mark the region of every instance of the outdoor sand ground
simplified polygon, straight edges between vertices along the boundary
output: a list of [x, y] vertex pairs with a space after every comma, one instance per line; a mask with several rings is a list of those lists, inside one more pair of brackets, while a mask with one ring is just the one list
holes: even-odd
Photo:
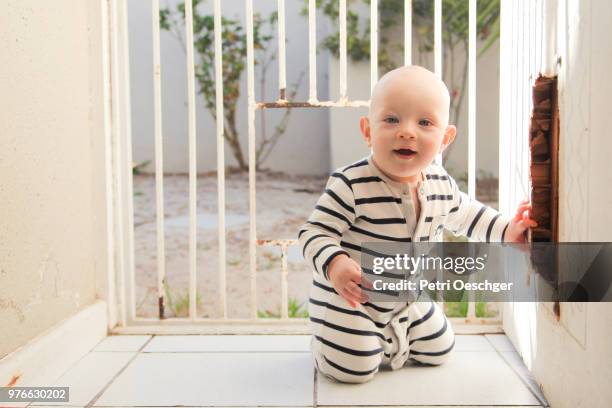
[[[308, 218], [324, 188], [328, 176], [290, 176], [280, 173], [260, 173], [256, 176], [257, 239], [296, 239], [299, 227]], [[226, 293], [228, 318], [248, 318], [250, 309], [248, 173], [234, 173], [226, 176], [225, 188], [226, 240]], [[189, 196], [187, 175], [165, 175], [164, 179], [165, 245], [167, 286], [165, 317], [188, 316], [189, 259]], [[134, 197], [136, 308], [138, 317], [158, 317], [157, 282], [157, 255], [155, 175], [135, 174], [134, 179]], [[197, 181], [197, 263], [198, 317], [219, 318], [218, 230], [217, 225], [217, 175], [199, 175]], [[257, 250], [257, 310], [269, 314], [280, 314], [281, 273], [280, 248], [259, 246]], [[312, 270], [305, 262], [297, 246], [291, 246], [288, 255], [288, 296], [302, 306], [301, 310], [306, 310]], [[478, 182], [479, 200], [489, 204], [493, 194], [486, 184]]]
[[[296, 239], [299, 226], [308, 218], [325, 185], [326, 177], [302, 176], [293, 177], [281, 174], [259, 173], [256, 181], [257, 239]], [[164, 180], [165, 243], [167, 284], [166, 317], [187, 315], [187, 305], [189, 281], [189, 204], [188, 179], [187, 175], [165, 175]], [[243, 318], [249, 317], [250, 288], [248, 244], [249, 236], [248, 174], [231, 174], [226, 177], [226, 245], [227, 249], [226, 276], [228, 317]], [[154, 175], [138, 175], [134, 176], [135, 271], [137, 316], [157, 318], [157, 252], [155, 182]], [[218, 280], [217, 175], [199, 176], [197, 181], [197, 284], [200, 302], [198, 308], [198, 317], [219, 317]], [[276, 247], [257, 247], [257, 310], [280, 314], [280, 284], [281, 278], [280, 249]], [[303, 304], [303, 311], [307, 308], [308, 293], [312, 272], [303, 260], [297, 246], [291, 246], [288, 258], [288, 296]]]

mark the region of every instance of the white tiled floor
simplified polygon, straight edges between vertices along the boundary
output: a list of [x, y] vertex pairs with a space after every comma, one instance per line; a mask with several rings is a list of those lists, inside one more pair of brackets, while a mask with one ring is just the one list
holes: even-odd
[[[504, 335], [457, 335], [455, 353], [444, 366], [434, 367], [408, 365], [397, 371], [381, 370], [370, 383], [360, 385], [332, 383], [320, 376], [315, 377], [309, 347], [310, 336], [259, 335], [251, 336], [109, 336], [53, 384], [70, 387], [70, 406], [120, 407], [219, 406], [355, 406], [440, 406], [444, 404], [455, 406], [541, 406], [535, 395], [538, 391], [517, 353]], [[39, 407], [52, 405], [40, 403], [30, 405]]]

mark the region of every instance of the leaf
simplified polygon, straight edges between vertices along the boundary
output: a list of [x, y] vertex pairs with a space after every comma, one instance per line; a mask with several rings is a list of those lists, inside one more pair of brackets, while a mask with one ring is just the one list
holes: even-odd
[[488, 49], [498, 41], [500, 34], [500, 19], [498, 18], [495, 22], [491, 30], [491, 32], [485, 43], [482, 48], [479, 52], [477, 56], [477, 57], [481, 57]]

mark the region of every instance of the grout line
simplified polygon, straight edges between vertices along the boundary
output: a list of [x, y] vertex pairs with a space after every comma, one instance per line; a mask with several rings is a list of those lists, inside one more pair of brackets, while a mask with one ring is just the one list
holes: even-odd
[[[93, 348], [83, 355], [54, 380], [53, 381], [54, 384], [64, 375], [71, 370], [77, 366], [85, 357], [91, 353], [99, 353], [95, 349], [101, 342], [102, 340], [97, 344]], [[30, 401], [27, 405], [21, 408], [31, 408], [40, 407], [37, 401]], [[66, 405], [70, 407], [82, 408], [82, 403], [77, 405]], [[126, 351], [120, 350], [108, 351], [111, 352], [130, 352], [131, 350]], [[51, 405], [56, 404], [52, 402]], [[61, 407], [60, 404], [56, 406]], [[108, 333], [106, 337], [109, 337]], [[0, 408], [5, 408], [1, 406], [0, 406]]]
[[91, 408], [101, 396], [110, 386], [117, 377], [124, 372], [127, 368], [137, 357], [147, 345], [151, 342], [155, 335], [151, 335], [151, 337], [147, 340], [127, 363], [116, 373], [98, 393], [82, 408]]
[[[220, 406], [218, 405], [162, 405], [153, 405], [155, 406], [148, 405], [144, 406], [140, 405], [125, 405], [115, 406], [108, 405], [100, 406], [93, 407], [96, 408], [162, 408], [173, 408], [177, 407], [190, 408], [216, 408]], [[275, 407], [277, 406], [263, 405], [222, 405], [223, 408], [247, 408], [270, 407]], [[283, 405], [279, 407], [290, 408], [310, 408], [310, 405]], [[71, 408], [82, 408], [79, 404], [78, 406], [65, 406]], [[63, 406], [56, 406], [59, 408], [66, 408]]]
[[318, 391], [317, 382], [318, 384], [317, 377], [317, 370], [315, 365], [313, 368], [314, 375], [313, 373], [313, 408], [317, 408], [318, 406]]
[[230, 350], [222, 350], [214, 351], [216, 350], [200, 351], [194, 350], [192, 351], [188, 350], [186, 351], [143, 351], [142, 354], [255, 354], [253, 353], [262, 354], [262, 353], [269, 354], [286, 354], [288, 353], [305, 354], [309, 353], [309, 351], [295, 350], [237, 350], [236, 351]]
[[[551, 407], [547, 401], [540, 391], [537, 391], [533, 389], [536, 388], [533, 383], [538, 384], [531, 378], [527, 377], [520, 371], [515, 368], [504, 356], [495, 346], [495, 345], [486, 335], [485, 337], [492, 346], [500, 357], [506, 364], [519, 378], [523, 383], [540, 403], [542, 407]], [[526, 370], [531, 374], [528, 369]], [[518, 354], [516, 350], [514, 352]]]
[[[204, 408], [208, 407], [213, 408], [221, 407], [226, 408], [246, 408], [269, 407], [299, 408], [310, 408], [310, 405], [284, 405], [280, 406], [268, 405], [200, 405], [202, 404], [194, 405], [148, 405], [144, 406], [140, 405], [125, 405], [115, 406], [109, 405], [99, 406], [93, 407], [96, 408], [135, 408], [145, 408], [143, 407], [152, 408], [169, 408], [182, 407], [187, 408], [191, 407], [196, 408]], [[78, 408], [78, 406], [74, 406], [73, 408]], [[59, 406], [57, 408], [65, 408]]]

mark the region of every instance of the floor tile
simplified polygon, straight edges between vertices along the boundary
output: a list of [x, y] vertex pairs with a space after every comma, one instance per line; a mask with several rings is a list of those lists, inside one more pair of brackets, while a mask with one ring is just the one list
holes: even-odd
[[155, 336], [143, 350], [145, 352], [246, 352], [250, 351], [257, 352], [308, 352], [310, 349], [310, 336], [306, 335], [191, 335], [183, 335], [173, 336], [166, 335], [162, 336]]
[[491, 352], [496, 351], [487, 339], [482, 335], [456, 335], [455, 338], [456, 341], [455, 346], [455, 352], [474, 351], [482, 351]]
[[0, 408], [11, 408], [26, 407], [31, 403], [27, 402], [0, 402]]
[[346, 384], [334, 383], [321, 376], [317, 376], [317, 392], [319, 405], [486, 405], [539, 405], [538, 401], [520, 379], [497, 353], [483, 352], [455, 352], [443, 366], [417, 366], [409, 364], [400, 370], [379, 372], [372, 381], [364, 384]]
[[174, 406], [181, 405], [204, 406], [226, 405], [245, 406], [277, 405], [288, 406], [308, 406], [313, 404], [313, 368], [310, 355], [306, 353], [143, 353], [137, 357], [96, 402], [95, 406], [114, 406], [118, 405], [135, 406]]
[[516, 350], [509, 339], [505, 334], [488, 334], [484, 336], [490, 341], [494, 348], [498, 351], [510, 351], [515, 352]]
[[100, 352], [105, 351], [138, 351], [146, 342], [152, 336], [148, 335], [111, 335], [103, 339], [92, 351]]
[[131, 352], [90, 352], [50, 386], [65, 386], [69, 387], [69, 403], [55, 403], [44, 402], [36, 403], [32, 403], [31, 406], [84, 406], [100, 391], [105, 387], [108, 383], [129, 361], [135, 354]]
[[546, 399], [539, 385], [531, 373], [525, 365], [523, 360], [517, 352], [512, 351], [499, 352], [502, 357], [511, 368], [517, 372], [520, 377], [525, 381], [530, 389], [541, 401], [546, 403]]

